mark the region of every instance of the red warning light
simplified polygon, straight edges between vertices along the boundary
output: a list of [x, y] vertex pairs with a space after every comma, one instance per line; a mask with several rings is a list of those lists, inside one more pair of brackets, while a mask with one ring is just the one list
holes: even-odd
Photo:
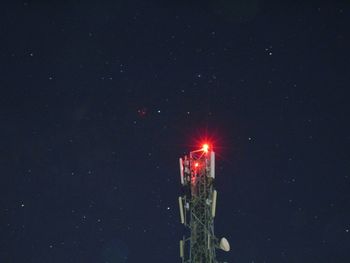
[[202, 149], [205, 153], [207, 153], [209, 149], [209, 145], [207, 144], [203, 144]]
[[198, 167], [199, 165], [197, 161], [195, 164], [195, 167]]

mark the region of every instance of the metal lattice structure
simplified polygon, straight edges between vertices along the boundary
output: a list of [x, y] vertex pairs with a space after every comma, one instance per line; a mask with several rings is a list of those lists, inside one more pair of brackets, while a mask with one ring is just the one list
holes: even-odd
[[185, 156], [179, 160], [180, 166], [181, 183], [186, 194], [179, 197], [179, 205], [181, 221], [190, 232], [188, 237], [184, 236], [180, 243], [180, 256], [183, 263], [217, 263], [216, 256], [216, 249], [219, 248], [226, 251], [230, 250], [227, 240], [223, 237], [220, 241], [215, 237], [214, 230], [214, 222], [216, 206], [217, 192], [214, 188], [215, 172], [215, 152], [209, 151], [209, 147], [206, 143], [202, 149], [190, 152], [189, 156]]

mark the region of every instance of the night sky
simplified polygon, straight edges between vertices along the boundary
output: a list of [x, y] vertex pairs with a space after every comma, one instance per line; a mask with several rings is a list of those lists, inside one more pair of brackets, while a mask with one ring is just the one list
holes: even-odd
[[350, 153], [349, 103], [350, 71], [350, 4], [345, 1], [314, 2], [306, 1], [275, 2], [252, 0], [184, 1], [137, 0], [87, 1], [11, 1], [2, 3], [0, 21], [0, 119], [1, 123], [0, 136], [0, 263], [98, 263], [179, 262], [178, 243], [185, 230], [180, 223], [177, 199], [181, 192], [178, 158], [197, 147], [206, 140], [212, 143], [216, 152], [216, 187], [218, 191], [218, 202], [215, 230], [217, 237], [225, 236], [231, 243], [231, 253], [218, 252], [218, 259], [233, 263], [350, 263]]

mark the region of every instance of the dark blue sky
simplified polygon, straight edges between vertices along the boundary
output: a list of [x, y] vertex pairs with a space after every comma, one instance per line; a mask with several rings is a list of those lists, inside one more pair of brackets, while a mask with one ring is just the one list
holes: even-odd
[[349, 45], [350, 5], [337, 0], [326, 3], [292, 1], [277, 4], [269, 1], [139, 1], [124, 1], [9, 1], [1, 7], [0, 78], [0, 136], [0, 194], [0, 262], [29, 263], [96, 263], [179, 262], [178, 242], [184, 231], [179, 221], [177, 197], [181, 192], [177, 158], [195, 148], [204, 137], [211, 138], [218, 156], [216, 188], [219, 192], [215, 234], [230, 239], [232, 251], [218, 257], [231, 263], [344, 263], [350, 261], [350, 191], [349, 66], [350, 58]]

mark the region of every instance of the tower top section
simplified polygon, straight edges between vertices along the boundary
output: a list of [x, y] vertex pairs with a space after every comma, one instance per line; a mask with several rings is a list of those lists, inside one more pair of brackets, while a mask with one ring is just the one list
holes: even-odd
[[211, 179], [215, 179], [215, 153], [212, 148], [214, 148], [210, 144], [204, 143], [200, 149], [189, 152], [189, 156], [185, 155], [183, 158], [179, 158], [181, 184], [184, 186], [193, 185], [196, 179], [199, 175], [204, 176], [210, 177]]

